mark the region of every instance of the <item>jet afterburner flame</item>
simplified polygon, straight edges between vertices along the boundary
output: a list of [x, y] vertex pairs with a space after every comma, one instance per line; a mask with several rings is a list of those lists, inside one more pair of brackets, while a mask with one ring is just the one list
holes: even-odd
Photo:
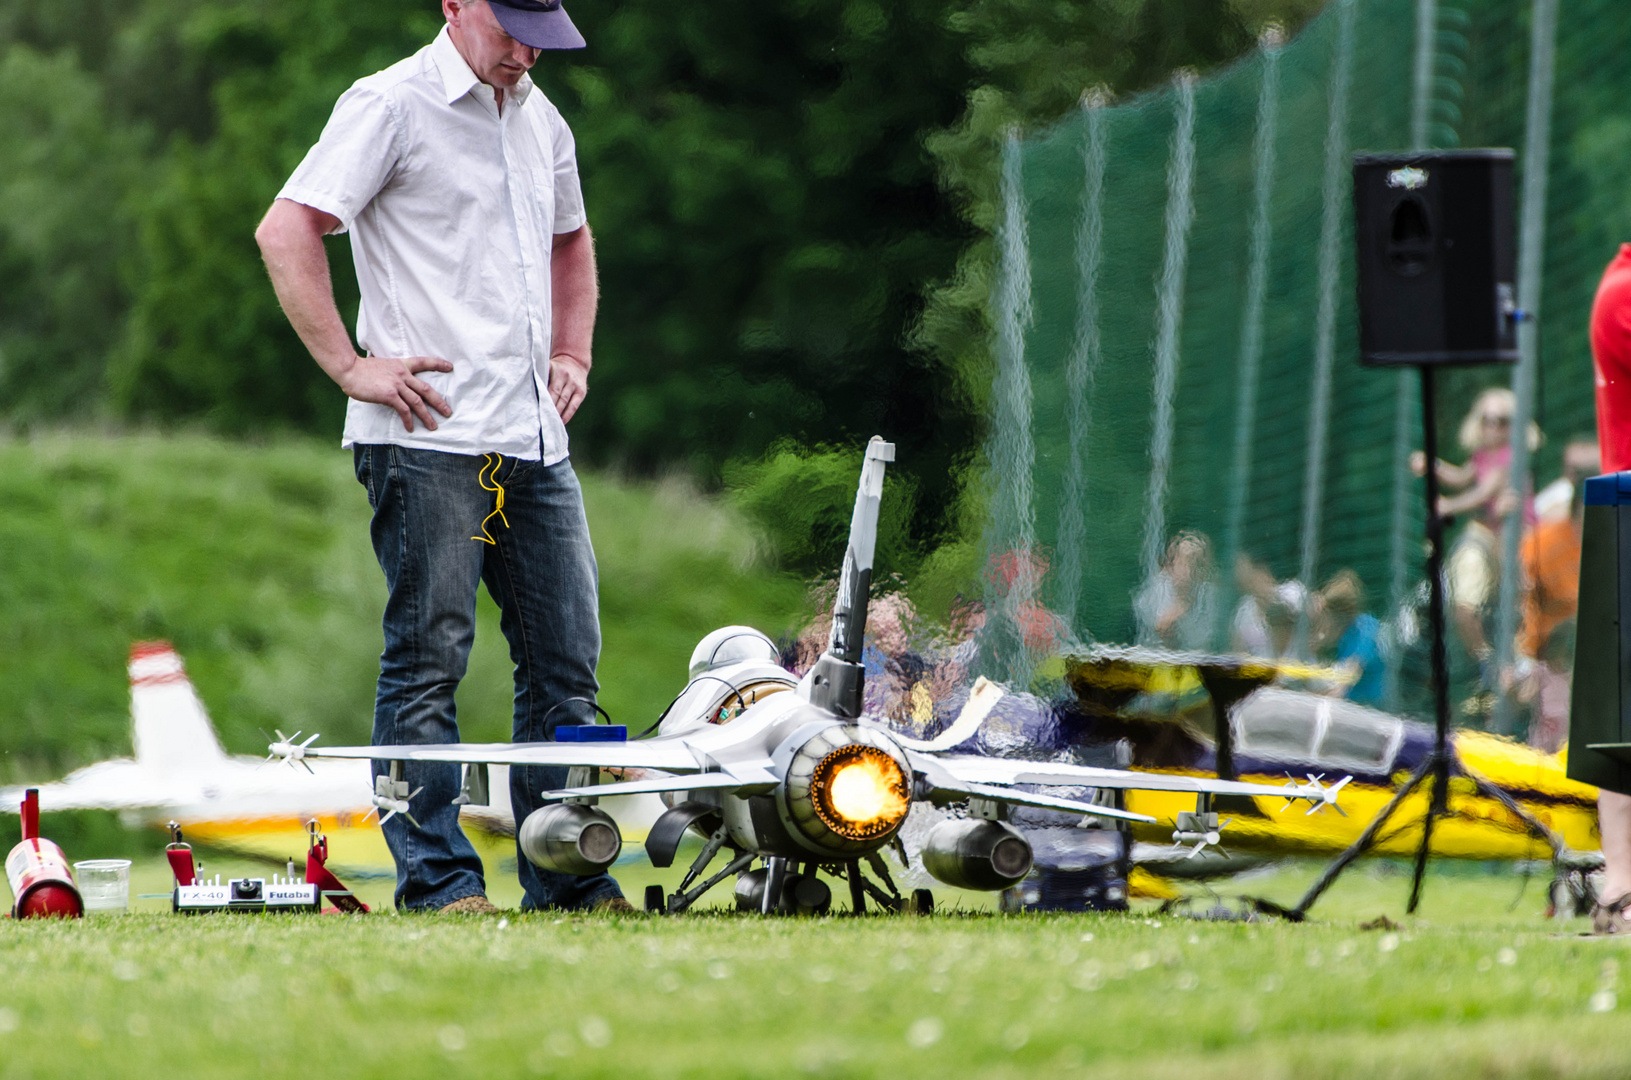
[[890, 832], [904, 819], [910, 804], [906, 776], [899, 763], [885, 751], [875, 746], [853, 744], [831, 751], [816, 767], [811, 786], [816, 812], [829, 829], [846, 839], [864, 840]]

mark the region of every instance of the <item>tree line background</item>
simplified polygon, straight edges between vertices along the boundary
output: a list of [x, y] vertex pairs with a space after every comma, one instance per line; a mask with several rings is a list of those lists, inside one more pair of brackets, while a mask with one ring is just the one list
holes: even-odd
[[[589, 399], [571, 428], [577, 460], [644, 474], [680, 469], [709, 486], [725, 484], [766, 527], [790, 570], [827, 572], [841, 547], [860, 441], [877, 432], [900, 444], [896, 511], [885, 525], [882, 568], [955, 582], [975, 574], [981, 495], [975, 483], [989, 375], [986, 326], [996, 138], [1008, 124], [1051, 121], [1093, 87], [1124, 95], [1162, 82], [1178, 67], [1208, 68], [1242, 54], [1270, 21], [1294, 32], [1322, 0], [731, 0], [680, 8], [653, 0], [576, 0], [568, 8], [591, 44], [583, 53], [544, 54], [532, 75], [573, 125], [604, 290]], [[100, 424], [204, 427], [251, 441], [290, 430], [337, 438], [345, 400], [309, 358], [281, 315], [252, 240], [254, 226], [351, 81], [393, 63], [430, 41], [442, 22], [435, 0], [0, 0], [0, 414], [12, 429]], [[342, 314], [354, 318], [357, 295], [345, 238], [329, 243]]]

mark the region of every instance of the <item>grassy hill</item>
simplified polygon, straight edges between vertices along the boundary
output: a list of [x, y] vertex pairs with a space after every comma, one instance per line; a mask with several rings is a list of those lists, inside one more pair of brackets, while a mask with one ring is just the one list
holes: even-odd
[[[39, 779], [129, 749], [126, 657], [132, 640], [163, 637], [178, 647], [229, 751], [254, 752], [265, 744], [256, 728], [320, 730], [330, 743], [368, 740], [385, 587], [368, 542], [368, 505], [351, 472], [351, 455], [329, 441], [294, 439], [250, 446], [200, 436], [58, 434], [0, 441], [0, 771], [0, 780]], [[742, 621], [775, 635], [795, 624], [805, 597], [800, 583], [770, 568], [755, 533], [734, 513], [678, 483], [640, 483], [584, 474], [585, 501], [601, 569], [602, 703], [616, 720], [642, 729], [678, 690], [695, 640], [717, 625]], [[510, 730], [510, 667], [495, 608], [483, 592], [476, 648], [457, 703], [465, 739], [504, 739]]]

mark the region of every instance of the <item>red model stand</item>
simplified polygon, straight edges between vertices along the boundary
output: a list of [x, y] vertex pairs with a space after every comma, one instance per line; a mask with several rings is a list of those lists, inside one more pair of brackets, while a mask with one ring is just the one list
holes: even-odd
[[322, 896], [331, 899], [337, 911], [351, 913], [369, 913], [369, 907], [351, 893], [325, 865], [328, 854], [327, 836], [319, 833], [315, 818], [307, 824], [311, 840], [305, 871], [305, 882], [319, 886]]

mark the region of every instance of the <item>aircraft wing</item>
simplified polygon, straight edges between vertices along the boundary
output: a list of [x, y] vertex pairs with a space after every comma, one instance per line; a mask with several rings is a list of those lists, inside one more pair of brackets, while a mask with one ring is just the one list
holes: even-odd
[[1080, 813], [1144, 823], [1155, 823], [1157, 819], [1151, 816], [1107, 806], [1030, 792], [1020, 791], [1013, 788], [971, 783], [962, 785], [960, 789], [972, 796], [1011, 804]]
[[764, 786], [774, 785], [775, 776], [764, 770], [758, 770], [757, 774], [747, 779], [730, 772], [668, 776], [641, 780], [614, 782], [590, 786], [544, 791], [541, 796], [547, 799], [585, 797], [606, 797], [618, 795], [657, 794], [676, 791], [712, 790], [734, 790], [757, 784]]
[[72, 810], [142, 810], [163, 808], [169, 805], [169, 800], [161, 794], [134, 787], [91, 787], [58, 782], [0, 788], [0, 813], [15, 814], [27, 789], [32, 788], [39, 790], [42, 813]]
[[1028, 806], [1114, 818], [1152, 824], [1156, 819], [1146, 815], [1088, 802], [1021, 790], [1001, 784], [990, 784], [961, 778], [941, 766], [938, 759], [918, 757], [912, 761], [914, 769], [930, 786], [929, 798], [936, 803], [956, 801], [970, 797], [1008, 804]]
[[698, 759], [682, 741], [669, 738], [626, 742], [561, 743], [555, 742], [477, 744], [473, 743], [331, 747], [311, 746], [304, 749], [303, 756], [310, 758], [345, 758], [393, 761], [421, 761], [514, 766], [597, 766], [603, 768], [630, 768], [653, 769], [671, 772], [696, 772], [702, 769]]
[[1196, 776], [1091, 767], [1069, 764], [974, 756], [921, 755], [937, 763], [955, 781], [965, 784], [1001, 785], [1024, 784], [1052, 786], [1083, 786], [1103, 788], [1309, 799], [1318, 802], [1332, 801], [1324, 793], [1336, 791], [1313, 783], [1280, 786]]

